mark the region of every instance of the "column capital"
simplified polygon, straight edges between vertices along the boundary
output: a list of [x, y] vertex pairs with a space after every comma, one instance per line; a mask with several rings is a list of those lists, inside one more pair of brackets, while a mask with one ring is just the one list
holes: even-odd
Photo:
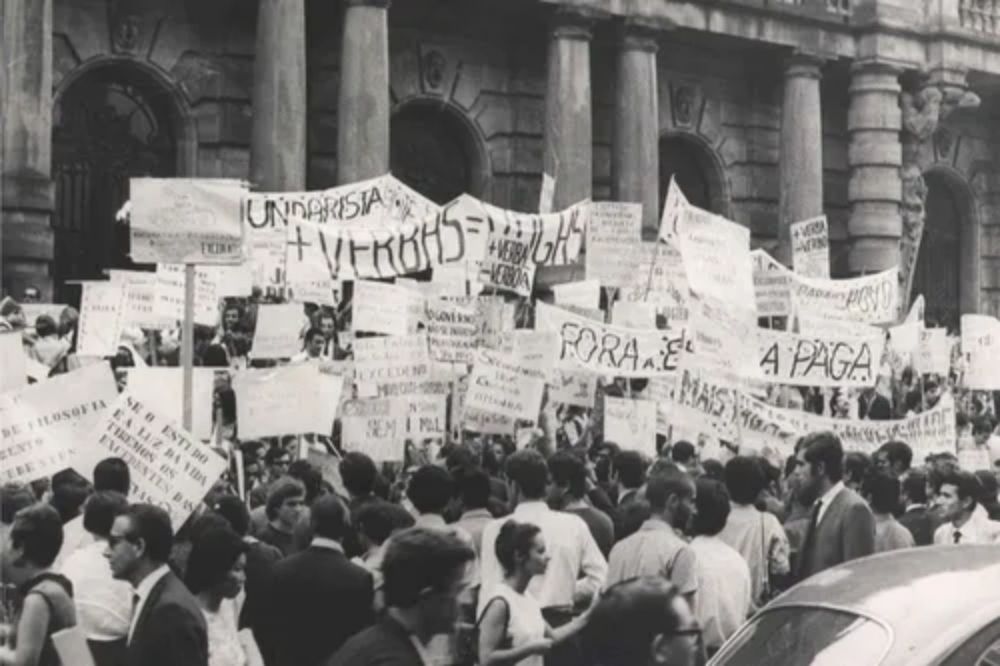
[[606, 17], [607, 15], [592, 9], [562, 5], [557, 7], [553, 12], [551, 18], [551, 34], [554, 38], [561, 39], [589, 40], [592, 38], [593, 26], [599, 20]]
[[381, 9], [388, 9], [391, 4], [391, 0], [344, 0], [344, 4], [346, 8], [358, 6], [366, 6]]
[[786, 58], [784, 74], [785, 78], [807, 78], [822, 79], [822, 68], [827, 60], [816, 54], [799, 51], [795, 51]]
[[865, 74], [869, 74], [891, 76], [899, 76], [903, 72], [903, 68], [897, 64], [880, 59], [868, 58], [853, 62], [850, 67], [850, 71], [852, 75]]
[[656, 53], [659, 47], [658, 40], [664, 29], [663, 25], [649, 20], [637, 17], [627, 17], [621, 24], [619, 30], [623, 48], [627, 50], [635, 50]]

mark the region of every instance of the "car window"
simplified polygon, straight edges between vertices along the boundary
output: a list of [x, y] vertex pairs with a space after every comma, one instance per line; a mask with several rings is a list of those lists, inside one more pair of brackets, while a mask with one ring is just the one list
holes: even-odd
[[945, 666], [967, 666], [971, 664], [975, 666], [1000, 666], [1000, 618], [980, 630], [958, 647], [941, 663]]
[[977, 661], [977, 666], [1000, 666], [1000, 638], [998, 638], [993, 645], [988, 648], [981, 658]]
[[852, 613], [818, 607], [798, 606], [766, 610], [755, 617], [712, 662], [713, 666], [759, 664], [770, 666], [864, 666], [877, 664], [890, 646], [891, 637], [882, 625]]

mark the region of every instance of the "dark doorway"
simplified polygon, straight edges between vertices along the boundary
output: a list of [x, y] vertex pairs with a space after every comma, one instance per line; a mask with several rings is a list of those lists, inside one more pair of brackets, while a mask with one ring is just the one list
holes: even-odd
[[725, 213], [717, 209], [718, 193], [714, 192], [711, 176], [711, 165], [705, 151], [691, 140], [676, 136], [661, 138], [659, 145], [660, 214], [672, 176], [676, 181], [689, 202], [695, 206], [719, 214]]
[[924, 295], [926, 306], [925, 316], [928, 326], [944, 326], [957, 333], [961, 312], [960, 265], [963, 218], [965, 208], [959, 199], [955, 190], [942, 175], [931, 172], [925, 175], [927, 194], [925, 206], [926, 216], [911, 293], [911, 300], [920, 294]]
[[430, 103], [411, 103], [404, 106], [393, 115], [391, 122], [391, 171], [396, 177], [435, 203], [443, 204], [466, 192], [475, 195], [473, 180], [477, 170], [475, 151], [471, 149], [472, 138], [469, 132], [453, 114], [439, 105]]

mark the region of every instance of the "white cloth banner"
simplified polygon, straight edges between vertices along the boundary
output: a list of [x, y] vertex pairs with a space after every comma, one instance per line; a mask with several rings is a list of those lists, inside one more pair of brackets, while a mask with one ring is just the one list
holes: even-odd
[[373, 397], [387, 393], [395, 393], [390, 389], [384, 389], [387, 384], [408, 384], [429, 380], [431, 376], [431, 362], [428, 350], [428, 341], [426, 333], [413, 335], [359, 338], [354, 340], [354, 379], [358, 386], [359, 395], [366, 397]]
[[790, 231], [793, 267], [796, 273], [803, 276], [816, 278], [829, 279], [830, 275], [830, 260], [828, 223], [825, 214], [814, 218], [791, 224]]
[[974, 390], [1000, 390], [1000, 319], [983, 315], [966, 314], [961, 316], [961, 348], [965, 363], [964, 387]]
[[824, 336], [808, 336], [767, 329], [757, 329], [759, 364], [765, 378], [771, 382], [799, 386], [850, 386], [865, 387], [874, 386], [879, 373], [884, 341], [882, 335], [863, 338]]
[[[118, 399], [118, 390], [109, 364], [102, 362], [5, 393], [0, 397], [0, 482], [27, 482], [50, 476], [71, 465], [78, 447], [99, 421], [107, 408]], [[92, 468], [86, 471], [87, 477], [92, 473]]]
[[855, 321], [872, 324], [895, 322], [898, 316], [898, 300], [899, 296], [898, 269], [894, 267], [873, 275], [841, 280], [832, 280], [804, 277], [787, 271], [792, 280], [793, 298], [800, 314]]

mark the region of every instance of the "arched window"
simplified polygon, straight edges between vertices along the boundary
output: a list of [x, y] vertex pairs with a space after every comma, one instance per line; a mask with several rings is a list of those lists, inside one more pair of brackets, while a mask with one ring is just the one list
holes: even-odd
[[721, 176], [708, 151], [693, 139], [677, 135], [661, 137], [659, 144], [660, 213], [672, 177], [676, 179], [677, 183], [687, 199], [692, 205], [723, 215], [727, 214]]
[[63, 281], [100, 278], [104, 269], [134, 267], [130, 259], [127, 227], [115, 223], [115, 214], [128, 198], [128, 178], [140, 176], [170, 177], [177, 174], [177, 145], [171, 102], [163, 89], [144, 75], [127, 67], [108, 66], [85, 73], [64, 91], [55, 110], [53, 128], [53, 170], [56, 192], [56, 208], [53, 220], [55, 239], [53, 270], [57, 296], [64, 298], [70, 296]]
[[933, 172], [925, 174], [927, 192], [925, 207], [926, 216], [911, 293], [911, 299], [923, 293], [926, 305], [926, 319], [929, 326], [945, 326], [957, 332], [961, 311], [961, 267], [962, 229], [968, 209], [967, 202], [960, 201], [959, 194], [943, 175]]
[[391, 171], [397, 178], [436, 203], [444, 204], [463, 193], [481, 196], [483, 160], [477, 147], [472, 130], [461, 122], [455, 113], [438, 103], [420, 101], [405, 104], [392, 116], [390, 139]]

